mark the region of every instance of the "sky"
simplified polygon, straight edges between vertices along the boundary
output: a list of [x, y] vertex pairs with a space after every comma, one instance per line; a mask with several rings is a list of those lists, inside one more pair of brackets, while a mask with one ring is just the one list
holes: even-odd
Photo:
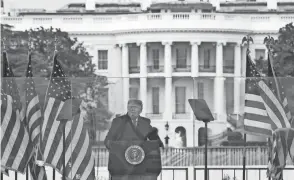
[[15, 8], [19, 9], [24, 8], [28, 8], [32, 9], [36, 8], [38, 9], [55, 10], [60, 8], [71, 2], [85, 2], [85, 0], [4, 0], [4, 3], [5, 9], [10, 8]]
[[[55, 10], [59, 9], [69, 3], [78, 3], [76, 2], [83, 3], [87, 1], [85, 0], [4, 0], [4, 2], [5, 10], [17, 8], [16, 9], [28, 8], [31, 9], [38, 9]], [[101, 1], [107, 2], [111, 1], [109, 0], [93, 0], [97, 2]], [[125, 0], [110, 0], [112, 1], [123, 1]], [[151, 1], [149, 0], [141, 0], [144, 1]], [[136, 1], [141, 1], [139, 0], [138, 0]]]

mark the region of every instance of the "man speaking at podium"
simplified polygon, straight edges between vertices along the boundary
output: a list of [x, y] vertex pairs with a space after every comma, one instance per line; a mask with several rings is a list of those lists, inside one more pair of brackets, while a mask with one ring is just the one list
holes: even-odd
[[129, 100], [127, 108], [128, 113], [113, 120], [109, 131], [104, 141], [105, 145], [110, 152], [109, 157], [108, 169], [110, 173], [113, 180], [156, 180], [158, 175], [161, 171], [161, 165], [160, 152], [159, 147], [163, 148], [163, 144], [159, 137], [157, 133], [157, 129], [152, 127], [150, 123], [150, 119], [139, 116], [142, 111], [143, 107], [142, 101], [138, 100]]

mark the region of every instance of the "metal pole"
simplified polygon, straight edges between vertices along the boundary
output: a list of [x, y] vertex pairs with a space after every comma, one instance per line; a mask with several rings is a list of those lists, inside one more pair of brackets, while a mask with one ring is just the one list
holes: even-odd
[[3, 180], [3, 173], [1, 173], [1, 180]]
[[[195, 147], [195, 123], [194, 116], [192, 113], [192, 115], [193, 119], [192, 117], [193, 121], [193, 150]], [[193, 77], [193, 91], [192, 96], [193, 94], [193, 100], [195, 97], [195, 85], [196, 81], [195, 83], [195, 77]], [[194, 159], [194, 152], [193, 154], [193, 161]]]
[[53, 169], [53, 180], [55, 180], [55, 169]]
[[65, 142], [66, 144], [65, 135], [65, 129], [66, 121], [62, 121], [63, 123], [63, 178], [61, 179], [66, 180], [66, 169], [65, 162], [66, 164], [65, 159], [65, 147], [66, 149]]
[[[97, 158], [97, 163], [96, 161], [97, 165], [96, 163], [97, 167], [96, 166], [97, 169], [97, 179], [99, 179], [99, 163], [100, 155], [99, 157], [100, 151], [98, 147]], [[98, 141], [100, 141], [100, 130], [98, 130]], [[95, 125], [95, 127], [96, 127], [96, 126]]]
[[[194, 154], [195, 148], [195, 123], [194, 114], [192, 114], [193, 119], [192, 117], [193, 125], [193, 142], [192, 157], [192, 166], [194, 166], [195, 152]], [[193, 77], [193, 100], [195, 97], [195, 85], [196, 81], [195, 83], [195, 77]]]
[[[272, 151], [271, 147], [272, 147], [271, 143], [271, 139], [269, 137], [268, 139], [268, 161], [271, 162], [271, 149]], [[271, 178], [269, 175], [268, 180], [271, 180]]]
[[208, 180], [208, 174], [207, 163], [208, 159], [207, 152], [208, 136], [208, 131], [207, 133], [208, 129], [207, 127], [208, 121], [204, 121], [205, 125], [205, 175], [204, 173], [205, 177], [205, 180]]
[[246, 178], [246, 167], [245, 169], [246, 165], [246, 133], [244, 133], [244, 139], [243, 154], [243, 180], [247, 179]]
[[18, 175], [16, 171], [15, 174], [15, 180], [18, 180], [18, 176], [16, 175]]
[[29, 167], [27, 167], [26, 170], [26, 180], [29, 180]]

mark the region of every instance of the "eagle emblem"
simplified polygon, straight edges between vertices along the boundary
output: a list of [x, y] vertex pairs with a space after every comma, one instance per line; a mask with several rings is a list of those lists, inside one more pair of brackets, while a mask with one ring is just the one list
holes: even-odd
[[128, 147], [125, 152], [125, 158], [127, 162], [133, 165], [137, 165], [141, 163], [143, 162], [141, 161], [143, 161], [145, 157], [145, 153], [143, 149], [139, 146], [137, 145], [133, 145], [129, 147]]

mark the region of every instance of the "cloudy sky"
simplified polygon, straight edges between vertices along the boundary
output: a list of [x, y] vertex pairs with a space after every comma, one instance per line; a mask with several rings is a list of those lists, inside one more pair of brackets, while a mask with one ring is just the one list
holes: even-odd
[[[39, 8], [49, 10], [55, 10], [60, 8], [64, 6], [69, 3], [84, 2], [86, 2], [86, 0], [4, 0], [4, 2], [5, 10], [12, 9], [17, 8], [15, 9], [28, 8]], [[120, 1], [129, 1], [127, 0], [92, 0], [95, 1], [99, 2]], [[132, 1], [143, 1], [147, 3], [152, 0], [129, 0]]]
[[4, 0], [4, 3], [5, 9], [10, 8], [18, 8], [16, 9], [23, 8], [39, 8], [51, 10], [55, 10], [58, 9], [71, 2], [84, 2], [87, 0]]

